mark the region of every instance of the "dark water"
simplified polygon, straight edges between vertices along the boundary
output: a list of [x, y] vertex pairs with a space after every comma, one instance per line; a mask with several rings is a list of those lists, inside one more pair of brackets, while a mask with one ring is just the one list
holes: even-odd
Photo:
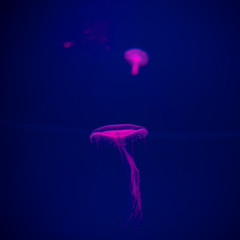
[[[52, 2], [19, 2], [9, 1], [1, 10], [2, 54], [0, 96], [0, 171], [1, 185], [0, 204], [1, 239], [179, 239], [239, 239], [240, 209], [239, 173], [240, 167], [240, 131], [239, 98], [240, 60], [238, 7], [236, 2], [226, 1], [220, 2], [212, 1], [200, 2], [174, 1], [158, 2], [126, 1], [116, 2], [104, 0], [100, 1]], [[117, 148], [103, 143], [99, 147], [89, 142], [89, 135], [95, 128], [110, 124], [120, 124], [124, 123], [144, 126], [150, 131], [145, 141], [135, 141], [133, 148], [133, 156], [140, 171], [143, 218], [140, 223], [133, 220], [126, 224], [127, 219], [131, 212], [131, 203], [128, 180], [129, 176]], [[141, 69], [136, 78], [130, 75], [130, 67], [123, 57], [124, 51], [131, 48], [141, 48], [149, 54], [149, 64]], [[62, 47], [65, 41], [76, 41], [76, 46], [68, 48]], [[92, 32], [91, 39], [83, 34], [88, 26]]]

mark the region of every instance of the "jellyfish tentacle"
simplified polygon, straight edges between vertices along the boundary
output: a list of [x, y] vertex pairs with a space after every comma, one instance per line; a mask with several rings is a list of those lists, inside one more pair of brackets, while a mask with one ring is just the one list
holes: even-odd
[[134, 161], [132, 156], [128, 153], [125, 147], [122, 147], [121, 149], [130, 167], [130, 190], [132, 199], [133, 211], [131, 215], [132, 216], [136, 217], [135, 218], [139, 217], [140, 220], [142, 217], [141, 201], [140, 182], [140, 174]]

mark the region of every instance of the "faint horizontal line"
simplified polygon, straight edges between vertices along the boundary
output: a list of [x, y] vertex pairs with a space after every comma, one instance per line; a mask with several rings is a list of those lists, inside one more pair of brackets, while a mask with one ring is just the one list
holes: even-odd
[[11, 128], [20, 128], [32, 131], [50, 132], [62, 134], [81, 135], [89, 135], [90, 133], [90, 131], [83, 130], [79, 129], [70, 128], [51, 126], [41, 125], [25, 123], [16, 122], [8, 121], [0, 121], [0, 125], [3, 126]]
[[[190, 139], [211, 138], [231, 138], [240, 137], [240, 131], [231, 131], [205, 132], [201, 131], [203, 132], [149, 132], [149, 138], [154, 139]], [[91, 131], [89, 130], [85, 130], [72, 128], [62, 127], [50, 126], [33, 124], [16, 122], [10, 121], [6, 121], [0, 120], [0, 126], [12, 128], [20, 128], [32, 131], [50, 132], [55, 133], [61, 134], [80, 135], [90, 135]]]
[[240, 131], [219, 131], [217, 132], [157, 132], [151, 133], [151, 137], [153, 138], [162, 139], [175, 139], [182, 138], [180, 139], [197, 138], [227, 138], [240, 137]]

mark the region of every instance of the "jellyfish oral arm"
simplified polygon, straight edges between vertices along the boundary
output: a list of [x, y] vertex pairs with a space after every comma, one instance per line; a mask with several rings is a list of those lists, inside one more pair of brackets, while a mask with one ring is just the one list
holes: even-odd
[[128, 162], [130, 169], [130, 190], [132, 201], [132, 207], [133, 209], [130, 218], [133, 216], [135, 218], [141, 219], [142, 217], [141, 201], [140, 182], [140, 175], [136, 165], [132, 156], [129, 154], [124, 146], [120, 145], [118, 148], [123, 158], [124, 156], [127, 162]]
[[131, 73], [133, 75], [137, 75], [139, 71], [139, 65], [136, 61], [134, 64], [133, 62]]

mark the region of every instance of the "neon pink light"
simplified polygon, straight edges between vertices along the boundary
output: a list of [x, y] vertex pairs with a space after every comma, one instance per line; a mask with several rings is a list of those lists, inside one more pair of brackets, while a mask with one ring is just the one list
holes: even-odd
[[137, 75], [139, 71], [139, 67], [147, 65], [148, 61], [149, 61], [149, 57], [148, 57], [147, 53], [139, 49], [130, 49], [124, 53], [124, 57], [127, 61], [132, 67], [131, 74], [133, 75]]
[[129, 124], [121, 124], [117, 125], [110, 125], [98, 128], [91, 133], [90, 140], [93, 144], [94, 141], [98, 143], [98, 142], [103, 141], [113, 143], [117, 146], [124, 161], [124, 159], [128, 162], [130, 169], [130, 189], [132, 201], [132, 213], [130, 217], [136, 218], [140, 220], [142, 217], [141, 199], [140, 184], [140, 174], [134, 161], [132, 156], [127, 152], [126, 147], [127, 144], [134, 141], [138, 139], [144, 138], [147, 136], [148, 132], [146, 128], [140, 126]]

